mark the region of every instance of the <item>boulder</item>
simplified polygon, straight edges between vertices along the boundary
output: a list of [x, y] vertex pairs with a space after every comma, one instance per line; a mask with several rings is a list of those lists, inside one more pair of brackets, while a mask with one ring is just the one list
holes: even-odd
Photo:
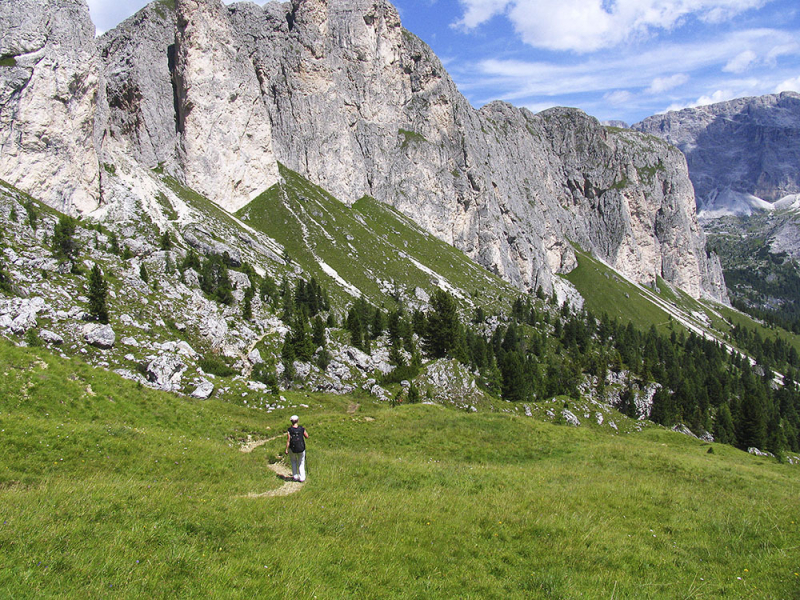
[[195, 389], [190, 395], [191, 397], [199, 399], [206, 399], [210, 397], [214, 390], [214, 384], [206, 379], [202, 379], [197, 385]]
[[113, 347], [116, 339], [115, 333], [110, 325], [94, 323], [89, 323], [83, 326], [83, 337], [86, 343], [101, 349], [109, 349]]
[[64, 342], [64, 338], [60, 335], [54, 332], [47, 330], [42, 330], [39, 332], [39, 336], [44, 342], [52, 344], [59, 345]]
[[148, 380], [158, 388], [167, 391], [174, 391], [179, 388], [182, 375], [187, 367], [179, 357], [175, 355], [161, 355], [151, 361], [147, 366], [146, 370]]
[[580, 422], [576, 416], [572, 412], [567, 409], [563, 409], [561, 412], [561, 416], [563, 417], [567, 424], [577, 427], [580, 426]]
[[187, 356], [192, 357], [196, 356], [197, 354], [193, 349], [187, 342], [182, 340], [177, 343], [176, 347], [178, 354]]
[[15, 317], [10, 325], [10, 329], [17, 334], [21, 334], [36, 326], [37, 321], [36, 318], [36, 311], [27, 309], [19, 313], [16, 318]]

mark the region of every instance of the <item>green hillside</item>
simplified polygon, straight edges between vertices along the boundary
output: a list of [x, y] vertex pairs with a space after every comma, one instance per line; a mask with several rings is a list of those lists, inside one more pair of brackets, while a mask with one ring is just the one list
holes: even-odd
[[375, 305], [393, 304], [393, 296], [413, 297], [415, 288], [427, 291], [440, 287], [452, 290], [464, 306], [474, 304], [489, 308], [508, 307], [511, 301], [519, 292], [506, 282], [478, 266], [458, 250], [436, 238], [399, 213], [369, 197], [364, 197], [349, 207], [296, 173], [280, 165], [283, 182], [275, 185], [238, 212], [237, 216], [252, 227], [266, 234], [284, 246], [288, 257], [305, 271], [341, 293], [343, 281], [357, 289]]
[[[800, 517], [797, 468], [654, 428], [615, 437], [599, 430], [546, 424], [530, 418], [496, 414], [470, 414], [425, 404], [392, 408], [365, 398], [288, 394], [285, 407], [270, 414], [213, 400], [193, 401], [149, 390], [100, 370], [35, 349], [18, 348], [1, 341], [0, 422], [4, 443], [0, 446], [0, 596], [18, 598], [130, 597], [419, 598], [611, 598], [791, 598], [800, 595], [796, 550]], [[240, 441], [278, 436], [294, 411], [309, 430], [309, 480], [293, 495], [252, 497], [285, 485], [267, 466], [283, 447], [283, 437], [243, 454]]]

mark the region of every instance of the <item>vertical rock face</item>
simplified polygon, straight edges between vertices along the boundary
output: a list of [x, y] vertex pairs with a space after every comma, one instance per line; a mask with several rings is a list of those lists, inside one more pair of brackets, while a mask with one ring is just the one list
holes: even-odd
[[693, 295], [725, 300], [721, 272], [705, 252], [705, 243], [695, 218], [692, 189], [682, 155], [654, 137], [634, 132], [613, 133], [579, 110], [553, 109], [537, 115], [497, 101], [476, 111], [461, 94], [429, 47], [401, 27], [397, 10], [384, 0], [294, 0], [290, 3], [224, 5], [221, 0], [176, 0], [175, 12], [157, 1], [99, 40], [108, 104], [102, 104], [103, 153], [129, 155], [148, 169], [158, 165], [230, 211], [238, 209], [278, 180], [278, 160], [349, 203], [367, 194], [392, 205], [441, 238], [522, 288], [552, 290], [553, 275], [570, 271], [576, 264], [573, 242], [637, 281], [652, 284], [659, 275]]
[[0, 2], [0, 52], [4, 65], [0, 67], [0, 178], [40, 198], [63, 212], [72, 213], [90, 211], [99, 204], [99, 169], [95, 140], [95, 120], [100, 82], [100, 72], [94, 37], [95, 33], [85, 0], [15, 0]]
[[771, 202], [791, 194], [800, 193], [800, 94], [786, 92], [779, 94], [740, 99], [653, 116], [633, 125], [634, 129], [658, 136], [681, 149], [686, 154], [691, 179], [696, 189], [698, 210], [721, 210], [728, 209], [732, 212], [748, 212], [753, 207], [745, 201], [748, 196]]
[[105, 78], [107, 102], [106, 131], [103, 146], [107, 151], [118, 151], [129, 155], [148, 169], [162, 164], [173, 173], [177, 168], [177, 112], [173, 90], [172, 74], [175, 60], [175, 12], [160, 3], [152, 3], [97, 40]]
[[177, 29], [175, 41], [175, 85], [177, 97], [177, 126], [180, 143], [178, 154], [186, 184], [214, 199], [220, 206], [230, 211], [238, 210], [260, 193], [278, 181], [277, 161], [273, 150], [270, 119], [264, 103], [258, 78], [247, 46], [243, 44], [229, 17], [229, 12], [219, 0], [177, 0]]

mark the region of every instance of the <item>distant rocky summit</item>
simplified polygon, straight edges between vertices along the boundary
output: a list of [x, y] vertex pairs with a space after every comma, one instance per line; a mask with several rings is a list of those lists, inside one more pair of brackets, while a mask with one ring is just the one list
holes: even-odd
[[117, 205], [145, 204], [155, 192], [146, 175], [155, 168], [233, 213], [280, 181], [280, 163], [350, 204], [367, 195], [392, 206], [521, 289], [552, 291], [555, 277], [576, 267], [576, 244], [635, 281], [654, 286], [659, 276], [694, 296], [728, 301], [717, 256], [707, 253], [683, 156], [665, 143], [634, 131], [605, 127], [579, 110], [558, 108], [536, 114], [496, 101], [476, 111], [464, 98], [429, 47], [401, 26], [397, 10], [385, 0], [294, 0], [290, 3], [224, 5], [220, 0], [156, 1], [96, 41], [85, 0], [25, 0], [0, 3], [0, 152], [0, 178], [63, 211], [114, 217]]
[[769, 208], [772, 203], [788, 196], [800, 193], [800, 95], [791, 91], [778, 94], [740, 99], [652, 116], [631, 128], [654, 135], [676, 146], [685, 154], [696, 195], [698, 211], [710, 216], [733, 214], [749, 214], [755, 209]]

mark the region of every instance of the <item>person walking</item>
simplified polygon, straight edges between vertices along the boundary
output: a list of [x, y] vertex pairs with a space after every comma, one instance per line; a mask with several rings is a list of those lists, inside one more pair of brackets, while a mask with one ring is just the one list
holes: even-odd
[[289, 454], [291, 462], [293, 479], [300, 482], [304, 482], [306, 478], [305, 467], [305, 441], [309, 436], [305, 428], [299, 425], [299, 417], [293, 414], [290, 419], [291, 425], [287, 430], [286, 454]]

